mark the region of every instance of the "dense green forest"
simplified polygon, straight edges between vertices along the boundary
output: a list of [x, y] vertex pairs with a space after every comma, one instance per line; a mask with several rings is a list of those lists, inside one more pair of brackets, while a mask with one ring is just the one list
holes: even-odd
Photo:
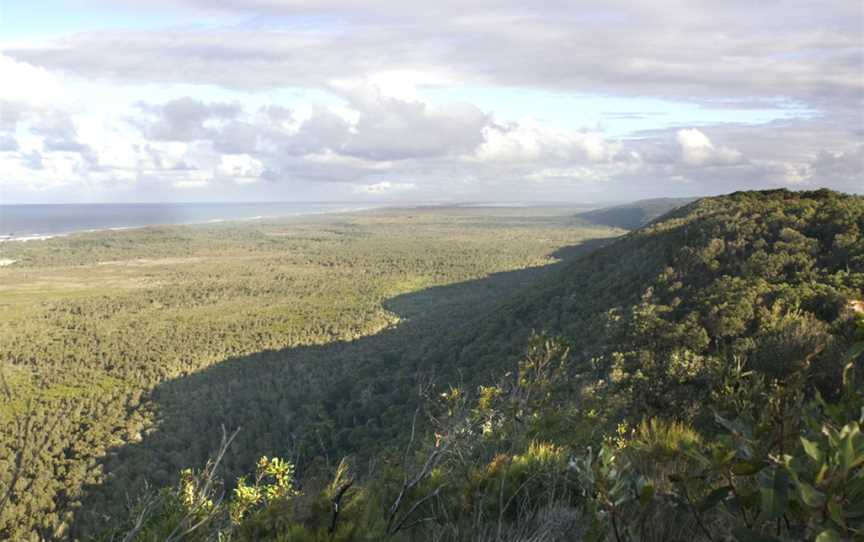
[[[490, 252], [514, 258], [491, 275], [492, 266], [381, 294], [376, 303], [394, 319], [356, 340], [317, 341], [185, 367], [170, 375], [153, 375], [153, 390], [146, 394], [148, 430], [99, 456], [101, 477], [87, 483], [82, 505], [70, 514], [73, 537], [130, 540], [480, 540], [711, 541], [856, 540], [864, 536], [864, 359], [864, 199], [823, 190], [814, 192], [745, 192], [691, 202], [611, 242], [612, 230], [578, 230], [586, 217], [474, 217], [430, 214], [409, 239], [413, 250], [433, 258], [436, 238], [451, 257], [472, 259], [455, 248], [474, 238]], [[408, 221], [401, 213], [374, 256], [390, 262]], [[18, 491], [11, 507], [27, 506], [32, 492]], [[84, 254], [55, 256], [88, 266]], [[352, 223], [374, 240], [366, 218]], [[37, 373], [20, 357], [10, 367]], [[434, 232], [422, 245], [412, 239], [428, 229]], [[94, 379], [87, 390], [112, 386]], [[13, 371], [9, 387], [24, 386]]]
[[[459, 326], [465, 313], [487, 310], [497, 299], [523, 287], [553, 268], [562, 248], [621, 233], [611, 229], [576, 225], [572, 209], [430, 209], [426, 208], [243, 223], [96, 232], [46, 240], [0, 244], [0, 257], [15, 263], [0, 268], [0, 492], [14, 484], [13, 491], [0, 510], [0, 538], [27, 540], [78, 537], [125, 514], [125, 495], [141, 490], [142, 485], [170, 483], [180, 469], [200, 464], [218, 441], [220, 423], [243, 427], [223, 465], [235, 477], [248, 470], [263, 451], [283, 454], [292, 446], [312, 457], [319, 449], [311, 421], [330, 408], [318, 399], [326, 388], [335, 394], [363, 369], [363, 360], [373, 356], [392, 362], [404, 344], [420, 344]], [[255, 389], [258, 377], [266, 380], [270, 364], [296, 366]], [[358, 367], [357, 372], [331, 375], [334, 363]], [[234, 383], [231, 392], [210, 386], [223, 378]], [[11, 484], [18, 460], [22, 466], [19, 478]], [[379, 438], [370, 430], [365, 442]], [[73, 520], [81, 529], [70, 533]]]

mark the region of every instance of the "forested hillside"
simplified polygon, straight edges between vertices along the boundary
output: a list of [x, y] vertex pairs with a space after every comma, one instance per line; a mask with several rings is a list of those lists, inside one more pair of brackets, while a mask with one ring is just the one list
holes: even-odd
[[631, 203], [581, 212], [574, 216], [579, 219], [590, 224], [610, 226], [630, 230], [634, 230], [646, 225], [652, 221], [673, 210], [692, 202], [695, 198], [657, 198], [653, 199], [641, 200]]
[[836, 321], [850, 299], [859, 299], [864, 288], [864, 245], [862, 241], [862, 198], [824, 191], [807, 193], [773, 191], [737, 193], [729, 196], [699, 200], [669, 214], [659, 222], [625, 236], [612, 245], [573, 262], [535, 288], [509, 301], [497, 317], [463, 338], [460, 350], [443, 356], [459, 355], [461, 365], [494, 363], [506, 349], [493, 337], [505, 337], [518, 344], [533, 330], [565, 338], [579, 358], [598, 364], [603, 359], [607, 370], [644, 371], [657, 354], [752, 356], [764, 335], [775, 330], [766, 322], [788, 318], [811, 330], [823, 330], [823, 324]]
[[[773, 191], [735, 194], [696, 201], [615, 242], [569, 261], [480, 320], [467, 318], [446, 340], [413, 344], [397, 356], [352, 367], [335, 360], [328, 368], [336, 388], [317, 388], [315, 377], [277, 375], [286, 366], [270, 362], [278, 383], [300, 379], [322, 397], [317, 412], [303, 411], [304, 422], [315, 427], [319, 448], [269, 448], [247, 478], [226, 480], [226, 491], [213, 483], [231, 450], [200, 471], [184, 470], [176, 486], [142, 496], [122, 531], [144, 541], [182, 533], [196, 540], [220, 534], [242, 540], [376, 540], [388, 537], [407, 540], [701, 540], [713, 541], [854, 540], [864, 534], [864, 453], [862, 380], [864, 263], [864, 199], [835, 193]], [[214, 414], [202, 410], [189, 417], [225, 422], [229, 432], [237, 426], [226, 409]], [[229, 378], [202, 387], [222, 399], [233, 393]], [[370, 455], [378, 440], [397, 443]], [[269, 379], [257, 378], [249, 387], [265, 389]], [[273, 404], [272, 415], [293, 415]]]
[[[864, 461], [862, 356], [864, 337], [864, 198], [826, 192], [751, 191], [695, 201], [613, 242], [595, 241], [557, 252], [560, 264], [437, 286], [386, 299], [383, 306], [402, 317], [399, 324], [356, 341], [272, 351], [238, 357], [160, 384], [151, 395], [158, 423], [142, 440], [119, 448], [106, 459], [107, 479], [89, 490], [76, 519], [75, 536], [137, 540], [189, 539], [276, 540], [684, 540], [713, 541], [852, 540], [864, 534]], [[127, 510], [116, 498], [136, 488]]]
[[[618, 235], [614, 229], [574, 225], [573, 209], [465, 209], [427, 208], [263, 221], [96, 232], [40, 241], [0, 243], [0, 309], [0, 540], [65, 539], [84, 535], [125, 515], [127, 494], [134, 495], [146, 484], [172, 483], [180, 469], [201, 464], [218, 441], [221, 424], [242, 428], [223, 464], [222, 473], [233, 478], [253, 467], [260, 453], [284, 454], [288, 448], [311, 459], [326, 445], [367, 447], [399, 431], [396, 423], [380, 428], [355, 418], [351, 408], [333, 406], [362, 375], [380, 370], [366, 360], [392, 365], [401, 352], [447, 334], [467, 318], [487, 312], [492, 302], [530, 284], [557, 264], [556, 251], [594, 239]], [[400, 407], [378, 404], [376, 414], [397, 417]], [[411, 394], [399, 383], [381, 388]]]

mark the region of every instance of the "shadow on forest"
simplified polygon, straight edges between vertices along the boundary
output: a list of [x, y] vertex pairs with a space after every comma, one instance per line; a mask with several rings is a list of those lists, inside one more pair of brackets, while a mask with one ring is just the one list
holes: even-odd
[[403, 318], [399, 325], [356, 340], [262, 352], [225, 360], [191, 375], [164, 382], [149, 395], [157, 413], [158, 424], [139, 441], [110, 450], [103, 464], [108, 475], [106, 482], [85, 488], [84, 504], [75, 519], [73, 536], [91, 534], [107, 515], [120, 514], [128, 502], [119, 496], [140, 495], [146, 481], [152, 488], [175, 482], [179, 469], [202, 466], [219, 442], [222, 427], [241, 430], [221, 464], [221, 476], [229, 482], [253, 469], [256, 459], [262, 455], [287, 457], [300, 464], [336, 462], [342, 456], [353, 453], [359, 460], [398, 440], [416, 405], [418, 379], [434, 379], [440, 385], [457, 382], [473, 384], [508, 366], [521, 353], [530, 330], [504, 315], [521, 291], [578, 258], [611, 241], [607, 239], [591, 239], [575, 246], [562, 248], [552, 255], [560, 261], [546, 266], [493, 274], [481, 279], [430, 288], [386, 300], [384, 307]]

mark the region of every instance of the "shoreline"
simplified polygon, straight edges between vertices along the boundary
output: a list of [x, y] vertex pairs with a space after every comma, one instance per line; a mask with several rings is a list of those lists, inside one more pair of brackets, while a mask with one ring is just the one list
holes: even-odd
[[7, 242], [20, 242], [39, 241], [79, 234], [138, 229], [151, 227], [196, 226], [211, 224], [265, 220], [273, 220], [334, 214], [332, 215], [387, 209], [409, 209], [440, 208], [475, 209], [494, 208], [518, 210], [536, 207], [591, 208], [578, 203], [566, 203], [558, 204], [525, 202], [477, 203], [470, 202], [464, 203], [386, 203], [366, 205], [358, 207], [345, 207], [333, 209], [324, 209], [296, 212], [288, 214], [280, 214], [256, 215], [244, 217], [215, 218], [178, 222], [158, 222], [136, 225], [125, 225], [105, 227], [78, 229], [53, 233], [45, 233], [37, 232], [18, 235], [6, 234], [0, 234], [0, 244]]
[[343, 214], [353, 212], [360, 212], [384, 208], [386, 205], [353, 208], [331, 209], [316, 211], [302, 212], [293, 214], [277, 215], [258, 215], [246, 217], [216, 218], [200, 221], [143, 224], [84, 229], [53, 233], [33, 233], [15, 236], [11, 235], [0, 235], [0, 243], [11, 242], [19, 242], [40, 241], [79, 234], [140, 229], [151, 227], [192, 226], [238, 222], [249, 222], [263, 220], [282, 219], [309, 216], [314, 216], [330, 214]]

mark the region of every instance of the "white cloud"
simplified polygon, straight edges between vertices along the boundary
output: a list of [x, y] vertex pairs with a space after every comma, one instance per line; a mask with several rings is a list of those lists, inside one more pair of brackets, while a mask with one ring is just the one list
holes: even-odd
[[477, 150], [476, 156], [480, 161], [496, 162], [571, 161], [600, 163], [613, 159], [620, 149], [620, 144], [605, 139], [600, 133], [568, 133], [541, 126], [540, 124], [523, 122], [504, 125], [492, 125], [485, 127], [483, 132], [484, 142]]
[[246, 184], [257, 181], [264, 171], [263, 163], [259, 160], [247, 154], [235, 154], [231, 155], [222, 155], [216, 171], [220, 175], [234, 179], [238, 184]]
[[414, 190], [418, 187], [413, 183], [403, 183], [387, 181], [380, 182], [369, 185], [362, 185], [354, 187], [355, 192], [376, 195], [381, 195], [394, 192], [401, 192]]
[[[585, 2], [440, 2], [421, 10], [392, 0], [305, 2], [218, 0], [216, 5], [240, 13], [232, 26], [86, 32], [41, 42], [35, 38], [4, 44], [0, 65], [0, 185], [42, 194], [59, 187], [69, 191], [124, 188], [123, 197], [189, 198], [171, 190], [210, 187], [213, 194], [255, 198], [306, 195], [325, 198], [375, 197], [412, 198], [447, 196], [482, 199], [577, 199], [590, 191], [613, 199], [689, 192], [695, 194], [771, 186], [830, 187], [861, 192], [864, 167], [860, 107], [864, 102], [864, 51], [860, 39], [860, 9], [848, 2], [763, 4], [739, 1], [694, 4], [678, 10], [654, 0], [640, 3], [592, 0]], [[630, 100], [635, 116], [646, 98], [695, 102], [713, 111], [728, 103], [797, 104], [808, 112], [778, 121], [704, 124], [687, 116], [692, 103], [659, 119], [655, 130], [611, 137], [599, 127], [566, 126], [551, 113], [524, 112], [508, 100], [520, 88]], [[474, 95], [477, 103], [455, 103], [425, 97]], [[211, 4], [202, 0], [161, 0], [151, 6]]]
[[330, 87], [344, 94], [353, 94], [359, 96], [367, 95], [375, 102], [381, 97], [394, 98], [404, 101], [423, 101], [418, 88], [423, 87], [444, 87], [459, 83], [458, 75], [447, 73], [443, 70], [393, 69], [373, 72], [368, 74], [363, 79], [335, 79], [330, 83]]
[[463, 154], [472, 152], [483, 140], [483, 129], [489, 122], [489, 117], [475, 105], [463, 103], [437, 104], [391, 97], [381, 94], [377, 87], [364, 87], [347, 94], [349, 101], [358, 112], [358, 116], [342, 149], [347, 154], [374, 160], [393, 160]]
[[594, 183], [607, 181], [611, 178], [608, 173], [599, 168], [594, 167], [576, 166], [577, 167], [559, 168], [545, 168], [539, 169], [527, 175], [528, 180], [539, 183], [548, 183], [552, 182], [563, 183], [570, 185], [577, 185], [581, 183]]
[[173, 186], [177, 188], [186, 189], [193, 189], [202, 188], [208, 186], [209, 182], [205, 179], [182, 179], [173, 182]]
[[[223, 27], [91, 32], [61, 38], [50, 43], [6, 48], [8, 55], [43, 66], [116, 81], [208, 83], [233, 88], [261, 90], [295, 86], [322, 88], [339, 81], [369, 80], [405, 99], [416, 85], [465, 85], [518, 86], [619, 96], [659, 96], [707, 102], [730, 98], [759, 99], [791, 98], [826, 108], [850, 108], [862, 104], [861, 8], [855, 2], [837, 1], [815, 3], [805, 0], [755, 3], [738, 0], [669, 6], [668, 1], [587, 0], [582, 2], [438, 2], [424, 10], [411, 2], [347, 2], [231, 2], [252, 22]], [[316, 20], [317, 24], [299, 25], [297, 20]]]
[[0, 52], [0, 101], [19, 102], [33, 106], [48, 106], [55, 107], [67, 101], [68, 95], [64, 88], [62, 78], [47, 69], [19, 61]]
[[716, 147], [704, 133], [697, 129], [681, 129], [676, 132], [676, 139], [680, 147], [682, 160], [686, 164], [693, 166], [735, 164], [743, 160], [740, 152], [727, 147]]

